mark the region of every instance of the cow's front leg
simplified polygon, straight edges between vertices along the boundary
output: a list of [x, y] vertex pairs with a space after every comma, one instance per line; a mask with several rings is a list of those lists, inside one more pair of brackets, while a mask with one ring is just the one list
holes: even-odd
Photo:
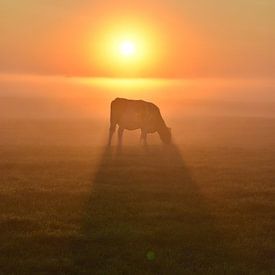
[[111, 146], [112, 137], [116, 129], [116, 124], [111, 124], [109, 131], [109, 132], [108, 146]]
[[124, 129], [125, 128], [119, 127], [118, 132], [118, 145], [121, 146], [122, 145], [122, 141]]

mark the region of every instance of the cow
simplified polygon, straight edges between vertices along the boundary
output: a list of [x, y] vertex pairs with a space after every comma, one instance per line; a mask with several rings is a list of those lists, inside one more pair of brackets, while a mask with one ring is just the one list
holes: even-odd
[[112, 137], [116, 129], [116, 125], [119, 125], [118, 132], [118, 143], [121, 147], [123, 133], [125, 129], [132, 130], [141, 129], [141, 140], [145, 146], [147, 143], [147, 134], [156, 132], [159, 134], [160, 138], [163, 143], [167, 144], [171, 143], [171, 129], [167, 127], [163, 119], [159, 108], [155, 104], [141, 100], [131, 100], [123, 98], [117, 98], [111, 102], [110, 123], [109, 136], [109, 140], [108, 144], [111, 145]]

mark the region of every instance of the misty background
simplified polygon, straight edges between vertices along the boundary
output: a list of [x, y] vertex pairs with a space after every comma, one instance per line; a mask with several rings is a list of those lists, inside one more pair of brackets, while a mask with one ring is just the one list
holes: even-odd
[[[7, 76], [0, 78], [1, 144], [29, 144], [84, 145], [95, 145], [104, 144], [109, 126], [109, 116], [110, 102], [117, 97], [124, 97], [132, 99], [143, 99], [153, 102], [159, 106], [168, 126], [172, 127], [174, 139], [184, 144], [220, 144], [250, 146], [271, 146], [275, 143], [272, 138], [274, 129], [275, 107], [275, 90], [274, 81], [270, 79], [251, 80], [241, 79], [190, 79], [186, 80], [152, 79], [127, 79], [85, 78], [33, 76]], [[135, 144], [139, 143], [139, 131], [126, 131], [125, 143]], [[157, 135], [152, 135], [148, 142], [155, 143], [159, 142]]]

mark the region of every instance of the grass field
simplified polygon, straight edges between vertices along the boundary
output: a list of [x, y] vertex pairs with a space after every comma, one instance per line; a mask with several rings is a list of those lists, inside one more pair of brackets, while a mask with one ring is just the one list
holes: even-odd
[[[35, 127], [9, 122], [2, 126], [0, 148], [0, 274], [275, 274], [275, 173], [274, 120], [253, 119], [240, 123], [220, 124], [214, 128], [200, 128], [198, 123], [190, 123], [190, 127], [178, 131], [175, 145], [164, 147], [155, 143], [146, 149], [132, 143], [118, 152], [114, 146], [110, 150], [103, 145], [86, 142], [92, 135], [75, 142], [74, 136], [90, 126], [71, 126], [65, 130], [63, 126], [57, 131], [51, 131], [41, 121], [35, 135]], [[71, 132], [71, 142], [61, 142], [65, 135], [69, 141]], [[205, 138], [207, 129], [211, 137]], [[219, 128], [223, 132], [223, 136], [219, 135]], [[179, 138], [180, 131], [185, 138]]]

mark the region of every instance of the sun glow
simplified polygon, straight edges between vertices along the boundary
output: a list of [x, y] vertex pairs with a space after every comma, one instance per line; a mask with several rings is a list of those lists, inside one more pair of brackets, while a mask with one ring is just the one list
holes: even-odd
[[101, 30], [97, 36], [97, 40], [95, 44], [96, 48], [94, 48], [93, 53], [96, 57], [94, 60], [99, 68], [101, 68], [103, 74], [121, 77], [138, 77], [144, 74], [148, 71], [152, 70], [152, 68], [157, 59], [156, 57], [157, 51], [156, 33], [147, 26], [140, 24], [132, 24], [125, 22], [119, 22], [113, 26], [107, 25], [103, 28]]
[[148, 57], [148, 53], [149, 47], [147, 40], [142, 33], [135, 31], [128, 30], [127, 32], [115, 33], [114, 32], [110, 38], [109, 37], [110, 41], [106, 43], [106, 54], [108, 54], [111, 61], [118, 66], [127, 66], [127, 70], [134, 67], [137, 66], [141, 66], [142, 63], [145, 62]]
[[122, 41], [119, 45], [119, 51], [122, 56], [129, 57], [135, 55], [137, 48], [136, 50], [136, 45], [133, 41], [125, 40], [126, 41]]

